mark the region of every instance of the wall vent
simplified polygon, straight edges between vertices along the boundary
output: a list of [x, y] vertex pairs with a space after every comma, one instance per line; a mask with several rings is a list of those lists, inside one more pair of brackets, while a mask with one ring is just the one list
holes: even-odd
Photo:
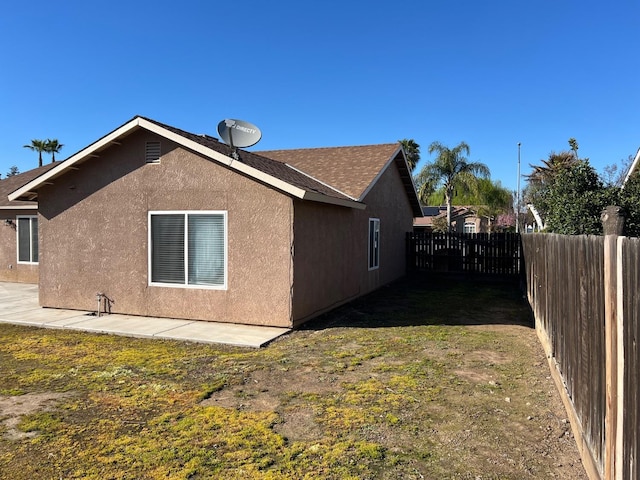
[[161, 149], [161, 142], [157, 141], [153, 141], [151, 142], [146, 142], [145, 155], [145, 159], [146, 163], [160, 163]]

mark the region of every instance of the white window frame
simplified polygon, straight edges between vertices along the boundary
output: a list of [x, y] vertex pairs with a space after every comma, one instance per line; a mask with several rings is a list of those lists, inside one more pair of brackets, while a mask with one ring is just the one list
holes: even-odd
[[371, 271], [379, 268], [380, 262], [380, 218], [369, 218], [368, 225], [368, 247], [367, 254], [368, 270]]
[[[17, 264], [26, 264], [37, 265], [39, 262], [39, 240], [36, 235], [35, 241], [38, 246], [38, 257], [34, 262], [33, 241], [34, 243], [33, 221], [38, 222], [38, 215], [16, 215], [16, 248]], [[20, 260], [20, 220], [25, 219], [29, 220], [29, 261]]]
[[[466, 233], [477, 233], [476, 230], [476, 223], [471, 221], [465, 221], [463, 227], [463, 232]], [[468, 231], [468, 230], [472, 230], [473, 231]]]
[[[227, 211], [209, 210], [172, 210], [168, 211], [148, 211], [148, 285], [175, 288], [199, 289], [222, 290], [227, 290], [228, 278], [228, 218]], [[222, 284], [216, 285], [188, 284], [188, 217], [190, 214], [197, 215], [222, 215], [224, 228], [224, 279]], [[176, 283], [152, 282], [152, 234], [151, 219], [153, 215], [184, 215], [185, 219], [184, 248], [184, 269], [185, 277], [184, 284]]]

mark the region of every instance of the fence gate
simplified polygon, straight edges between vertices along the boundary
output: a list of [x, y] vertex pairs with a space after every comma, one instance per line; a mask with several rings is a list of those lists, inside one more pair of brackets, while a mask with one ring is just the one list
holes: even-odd
[[515, 233], [463, 233], [407, 232], [407, 270], [411, 272], [421, 271], [434, 272], [445, 272], [510, 276], [518, 276], [522, 271], [522, 251], [520, 235]]

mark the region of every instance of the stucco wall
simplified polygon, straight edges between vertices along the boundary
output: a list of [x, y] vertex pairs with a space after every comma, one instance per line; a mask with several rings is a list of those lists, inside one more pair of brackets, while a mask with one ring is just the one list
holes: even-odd
[[[41, 245], [40, 250], [40, 301], [42, 306], [96, 310], [95, 292], [103, 292], [113, 301], [112, 312], [138, 315], [195, 319], [263, 325], [291, 326], [291, 234], [292, 203], [290, 198], [163, 139], [161, 164], [144, 164], [145, 141], [160, 139], [151, 133], [140, 130], [125, 138], [122, 144], [101, 152], [100, 157], [81, 164], [77, 170], [55, 180], [54, 185], [45, 187], [39, 193]], [[156, 210], [223, 210], [228, 212], [228, 290], [148, 286], [148, 212]]]
[[[405, 234], [412, 230], [413, 214], [396, 166], [392, 163], [365, 198], [366, 210], [358, 210], [300, 201], [295, 201], [294, 246], [295, 264], [293, 289], [294, 293], [293, 322], [299, 324], [327, 310], [374, 290], [403, 276], [406, 268], [405, 245]], [[369, 218], [380, 218], [380, 268], [373, 270], [368, 270], [368, 246]]]
[[[361, 272], [361, 281], [363, 292], [367, 293], [391, 282], [405, 275], [406, 271], [406, 233], [413, 231], [413, 211], [396, 165], [392, 163], [378, 180], [374, 187], [363, 200], [368, 208], [359, 214], [364, 216], [363, 223], [365, 223], [365, 240], [362, 245], [364, 258], [364, 268]], [[380, 218], [380, 269], [367, 271], [367, 256], [368, 218]]]
[[[37, 214], [36, 210], [6, 210], [0, 212], [0, 281], [27, 283], [38, 284], [38, 265], [17, 263], [17, 244], [16, 217], [19, 215], [27, 215], [31, 216]], [[4, 223], [8, 219], [12, 221], [14, 225], [8, 225]]]
[[293, 296], [294, 300], [293, 315], [296, 323], [303, 321], [360, 295], [361, 289], [359, 283], [358, 258], [362, 255], [358, 247], [359, 227], [356, 222], [356, 215], [354, 209], [297, 200], [294, 204], [295, 210], [294, 235], [294, 267]]

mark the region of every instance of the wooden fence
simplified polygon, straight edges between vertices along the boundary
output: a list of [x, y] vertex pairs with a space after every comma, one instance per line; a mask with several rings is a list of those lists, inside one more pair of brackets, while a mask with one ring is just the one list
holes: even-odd
[[407, 266], [409, 271], [452, 272], [460, 273], [511, 276], [516, 276], [520, 274], [522, 261], [520, 235], [512, 233], [447, 233], [425, 232], [408, 232], [407, 237]]
[[640, 363], [637, 341], [640, 335], [640, 296], [637, 291], [640, 286], [640, 240], [609, 235], [605, 237], [589, 236], [565, 236], [549, 234], [522, 235], [528, 298], [535, 316], [537, 332], [545, 348], [557, 383], [570, 416], [573, 430], [586, 468], [590, 478], [632, 480], [638, 479], [640, 420], [639, 372]]

